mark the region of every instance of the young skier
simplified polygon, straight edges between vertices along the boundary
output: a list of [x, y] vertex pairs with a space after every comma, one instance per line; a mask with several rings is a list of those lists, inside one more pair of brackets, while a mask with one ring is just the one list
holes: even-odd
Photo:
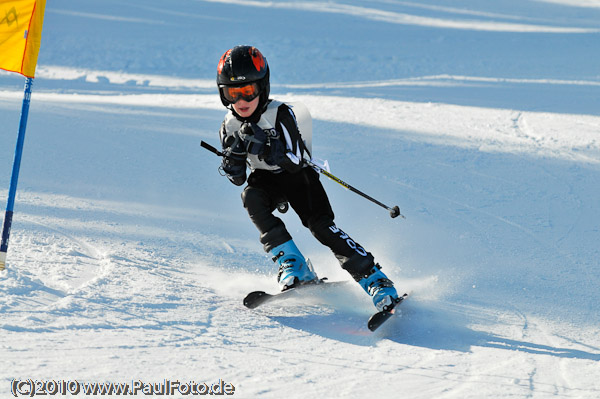
[[[287, 202], [299, 216], [301, 221], [322, 244], [330, 248], [340, 263], [370, 296], [378, 310], [391, 310], [399, 300], [397, 292], [392, 283], [374, 261], [374, 257], [334, 224], [334, 214], [317, 172], [303, 162], [304, 158], [311, 160], [311, 155], [305, 145], [291, 107], [282, 102], [269, 99], [270, 85], [270, 72], [266, 59], [257, 48], [249, 46], [237, 46], [224, 53], [218, 64], [217, 83], [222, 104], [229, 110], [221, 126], [219, 133], [224, 155], [221, 167], [224, 173], [234, 185], [240, 186], [248, 182], [241, 194], [243, 205], [260, 233], [260, 239], [265, 251], [271, 254], [279, 269], [277, 279], [282, 291], [295, 286], [317, 282], [318, 278], [295, 244], [281, 219], [272, 214], [278, 205]], [[251, 171], [247, 178], [247, 164]]]

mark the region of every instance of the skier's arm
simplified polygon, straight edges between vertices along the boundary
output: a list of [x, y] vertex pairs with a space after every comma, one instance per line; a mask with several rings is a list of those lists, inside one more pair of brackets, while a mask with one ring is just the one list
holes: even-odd
[[304, 166], [303, 157], [303, 153], [305, 150], [304, 144], [294, 115], [291, 109], [283, 103], [278, 110], [276, 121], [276, 129], [279, 134], [277, 145], [273, 149], [273, 143], [271, 146], [271, 156], [274, 163], [286, 170], [293, 173], [298, 171]]

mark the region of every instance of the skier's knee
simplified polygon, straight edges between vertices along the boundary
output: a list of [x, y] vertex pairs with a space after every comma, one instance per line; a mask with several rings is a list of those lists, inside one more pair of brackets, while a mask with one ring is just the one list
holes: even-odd
[[253, 210], [261, 208], [268, 207], [270, 202], [266, 193], [262, 190], [251, 186], [248, 186], [242, 191], [241, 196], [243, 205], [248, 211]]

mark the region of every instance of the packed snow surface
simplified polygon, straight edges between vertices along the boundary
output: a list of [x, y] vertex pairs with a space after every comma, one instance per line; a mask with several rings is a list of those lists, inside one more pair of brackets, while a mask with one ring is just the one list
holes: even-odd
[[[42, 45], [35, 79], [6, 270], [0, 273], [0, 397], [8, 398], [19, 381], [140, 384], [195, 383], [221, 389], [241, 398], [599, 398], [600, 390], [600, 4], [597, 0], [383, 1], [104, 0], [100, 2], [55, 0], [47, 2]], [[371, 252], [401, 292], [412, 292], [398, 315], [373, 334], [365, 328], [374, 306], [354, 282], [307, 297], [249, 311], [241, 299], [252, 290], [277, 291], [274, 266], [259, 244], [258, 235], [241, 204], [240, 189], [218, 174], [219, 159], [199, 146], [201, 139], [218, 146], [217, 132], [225, 112], [215, 89], [216, 64], [224, 51], [238, 44], [256, 45], [270, 64], [273, 99], [304, 102], [313, 115], [313, 155], [329, 161], [333, 174], [389, 206], [398, 205], [407, 219], [391, 219], [388, 212], [322, 176], [336, 214], [336, 224]], [[20, 75], [1, 72], [0, 77], [0, 207], [5, 208], [25, 80]], [[350, 278], [290, 211], [281, 216], [304, 254], [311, 259], [319, 275], [348, 282]], [[191, 397], [176, 389], [170, 397]]]

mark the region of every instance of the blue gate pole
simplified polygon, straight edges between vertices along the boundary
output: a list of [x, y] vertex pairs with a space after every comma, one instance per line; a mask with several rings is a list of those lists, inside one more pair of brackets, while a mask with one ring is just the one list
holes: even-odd
[[11, 227], [18, 180], [23, 149], [31, 95], [31, 87], [33, 82], [33, 78], [26, 78], [20, 121], [19, 129], [14, 159], [11, 179], [2, 233], [0, 248], [0, 271], [5, 269], [5, 265]]

